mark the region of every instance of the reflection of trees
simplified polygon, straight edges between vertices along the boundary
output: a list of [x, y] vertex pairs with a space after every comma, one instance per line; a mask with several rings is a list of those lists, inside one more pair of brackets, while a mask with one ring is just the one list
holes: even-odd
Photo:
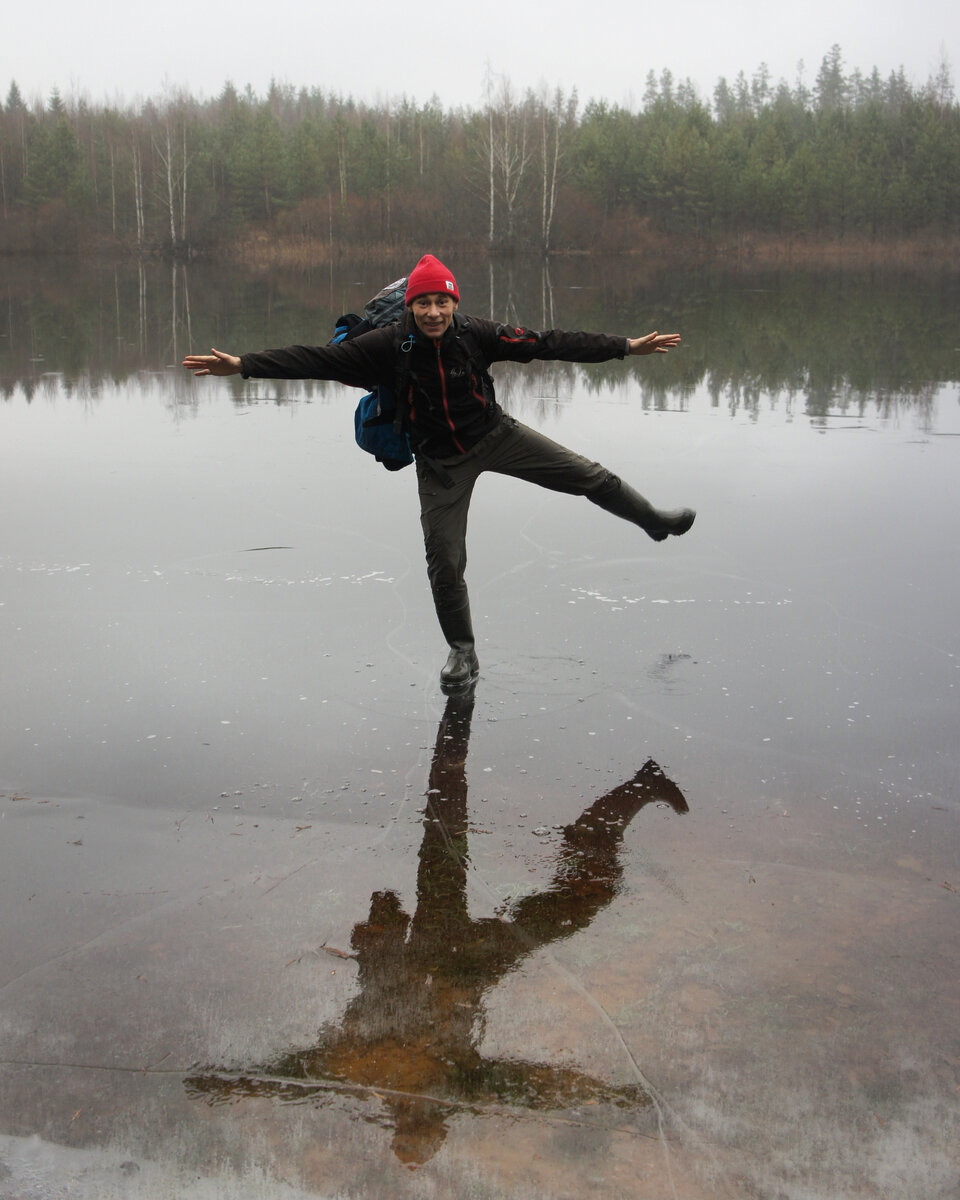
[[188, 352], [183, 346], [192, 346], [192, 332], [188, 270], [185, 264], [174, 262], [169, 265], [170, 275], [170, 295], [169, 320], [170, 338], [168, 346], [168, 357], [171, 364], [178, 365], [183, 354]]
[[[503, 363], [494, 367], [499, 393], [522, 416], [540, 399], [564, 398], [576, 387], [599, 394], [628, 388], [631, 402], [651, 408], [681, 407], [692, 392], [704, 388], [718, 407], [759, 416], [764, 402], [785, 403], [816, 419], [831, 413], [885, 414], [904, 406], [925, 406], [939, 385], [959, 379], [952, 318], [960, 303], [956, 273], [802, 271], [786, 272], [639, 272], [616, 260], [551, 260], [548, 267], [508, 258], [461, 277], [465, 310], [527, 324], [635, 333], [654, 328], [679, 330], [685, 339], [680, 351], [652, 367], [646, 359], [584, 367], [560, 363], [532, 364], [513, 372]], [[365, 294], [410, 266], [401, 261], [341, 270], [335, 281], [296, 275], [243, 276], [190, 265], [188, 293], [185, 266], [146, 262], [101, 271], [81, 270], [74, 262], [50, 272], [28, 261], [5, 263], [0, 320], [0, 397], [20, 387], [31, 396], [43, 371], [60, 373], [67, 387], [84, 376], [91, 390], [167, 366], [186, 346], [226, 345], [237, 350], [292, 343], [326, 341], [336, 316], [363, 301], [353, 280], [369, 280]], [[314, 386], [282, 384], [280, 393], [292, 397], [314, 394]]]
[[393, 1129], [393, 1150], [403, 1162], [420, 1163], [432, 1157], [445, 1138], [447, 1117], [463, 1105], [499, 1103], [526, 1109], [567, 1108], [596, 1102], [624, 1107], [646, 1106], [650, 1099], [639, 1085], [615, 1085], [572, 1067], [515, 1058], [492, 1059], [481, 1055], [485, 994], [532, 952], [584, 929], [618, 893], [622, 872], [619, 855], [625, 829], [642, 808], [653, 801], [668, 804], [677, 814], [688, 811], [682, 792], [650, 759], [634, 777], [595, 801], [562, 835], [550, 883], [540, 891], [509, 903], [497, 917], [471, 918], [467, 904], [468, 825], [466, 761], [474, 699], [473, 691], [448, 697], [433, 756], [417, 880], [417, 907], [411, 919], [393, 891], [373, 893], [368, 918], [355, 926], [350, 940], [357, 964], [359, 990], [339, 1023], [322, 1026], [315, 1045], [240, 1071], [209, 1068], [185, 1081], [189, 1093], [217, 1102], [244, 1096], [268, 1096], [297, 1101], [339, 1090], [371, 1089], [384, 1109], [376, 1118]]

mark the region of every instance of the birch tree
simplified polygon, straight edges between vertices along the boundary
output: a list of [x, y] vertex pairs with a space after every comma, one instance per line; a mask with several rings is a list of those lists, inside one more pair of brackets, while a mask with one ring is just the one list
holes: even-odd
[[496, 243], [495, 203], [498, 196], [502, 203], [503, 212], [499, 240], [501, 246], [512, 247], [514, 240], [517, 203], [526, 170], [532, 155], [529, 133], [531, 103], [518, 104], [508, 77], [494, 76], [488, 71], [486, 85], [486, 131], [483, 148], [488, 167], [489, 207], [488, 239], [491, 249]]
[[182, 127], [179, 139], [175, 139], [171, 127], [171, 114], [168, 108], [164, 121], [162, 145], [154, 139], [154, 148], [164, 167], [165, 181], [164, 206], [168, 216], [171, 253], [177, 254], [186, 241], [187, 181], [189, 160], [187, 148], [186, 116], [182, 116]]
[[138, 255], [142, 257], [145, 240], [145, 224], [143, 178], [142, 158], [138, 133], [135, 127], [132, 136], [131, 158], [133, 178], [133, 186]]
[[565, 127], [575, 122], [577, 103], [576, 89], [569, 98], [565, 99], [562, 90], [557, 88], [553, 96], [552, 103], [548, 105], [545, 90], [539, 101], [540, 117], [540, 150], [542, 173], [540, 225], [540, 243], [543, 254], [549, 253], [552, 223], [556, 207], [560, 160], [562, 156], [562, 137]]

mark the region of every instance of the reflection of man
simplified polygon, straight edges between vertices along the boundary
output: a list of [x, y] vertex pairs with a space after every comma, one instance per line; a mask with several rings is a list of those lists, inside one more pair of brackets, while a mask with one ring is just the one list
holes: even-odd
[[533, 950], [582, 930], [617, 893], [622, 871], [618, 856], [624, 829], [640, 809], [652, 801], [666, 802], [677, 814], [688, 811], [682, 792], [650, 759], [632, 779], [595, 801], [562, 835], [552, 882], [540, 892], [511, 903], [499, 917], [470, 918], [466, 901], [467, 791], [465, 767], [474, 697], [471, 691], [450, 697], [437, 734], [419, 862], [416, 912], [411, 920], [392, 891], [374, 893], [367, 921], [355, 925], [351, 941], [357, 963], [359, 992], [347, 1007], [342, 1022], [322, 1028], [316, 1045], [240, 1074], [213, 1071], [187, 1080], [188, 1090], [218, 1098], [228, 1095], [269, 1094], [300, 1100], [312, 1085], [320, 1094], [339, 1085], [374, 1089], [389, 1114], [395, 1154], [406, 1163], [429, 1160], [443, 1142], [448, 1114], [462, 1104], [498, 1102], [528, 1108], [567, 1108], [591, 1101], [634, 1107], [649, 1102], [638, 1086], [614, 1086], [572, 1068], [527, 1061], [483, 1058], [477, 1048], [483, 1036], [483, 995]]
[[596, 363], [632, 355], [666, 353], [680, 342], [680, 335], [651, 333], [637, 338], [557, 330], [537, 332], [458, 314], [459, 291], [452, 273], [432, 255], [424, 255], [408, 278], [405, 295], [407, 310], [398, 336], [395, 326], [373, 329], [336, 345], [317, 347], [296, 346], [237, 356], [213, 349], [210, 355], [187, 355], [182, 364], [199, 375], [327, 379], [366, 389], [383, 385], [395, 389], [401, 358], [405, 363], [403, 413], [415, 455], [429, 578], [440, 626], [451, 650], [440, 680], [451, 687], [466, 684], [479, 670], [465, 578], [467, 514], [475, 483], [484, 470], [513, 476], [562, 493], [585, 496], [601, 508], [639, 526], [655, 541], [688, 532], [696, 516], [691, 508], [663, 512], [604, 467], [560, 446], [502, 413], [486, 366], [497, 361], [529, 362], [536, 359]]

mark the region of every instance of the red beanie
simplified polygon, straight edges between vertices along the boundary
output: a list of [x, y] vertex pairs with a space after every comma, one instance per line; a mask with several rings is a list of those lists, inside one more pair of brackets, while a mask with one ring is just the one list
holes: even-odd
[[409, 305], [413, 299], [426, 293], [441, 293], [450, 294], [457, 303], [460, 298], [456, 282], [451, 272], [437, 258], [430, 254], [426, 254], [420, 260], [409, 276], [405, 296], [405, 304]]

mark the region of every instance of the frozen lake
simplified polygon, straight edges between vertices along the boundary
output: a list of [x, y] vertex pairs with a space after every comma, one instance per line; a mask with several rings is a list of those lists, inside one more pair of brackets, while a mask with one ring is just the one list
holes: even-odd
[[660, 545], [587, 503], [490, 475], [480, 480], [471, 510], [468, 574], [482, 669], [475, 693], [447, 702], [436, 681], [445, 653], [426, 586], [413, 471], [389, 475], [352, 444], [353, 393], [333, 385], [196, 380], [172, 365], [189, 349], [245, 350], [327, 337], [333, 316], [361, 305], [398, 265], [267, 282], [171, 268], [77, 279], [31, 269], [9, 282], [0, 321], [0, 929], [0, 1197], [159, 1197], [362, 1196], [741, 1198], [954, 1197], [960, 1180], [960, 633], [960, 386], [956, 276], [642, 275], [585, 262], [530, 280], [458, 269], [464, 310], [544, 326], [684, 334], [678, 352], [599, 367], [494, 368], [501, 400], [519, 418], [611, 468], [660, 505], [697, 507], [694, 530]]

